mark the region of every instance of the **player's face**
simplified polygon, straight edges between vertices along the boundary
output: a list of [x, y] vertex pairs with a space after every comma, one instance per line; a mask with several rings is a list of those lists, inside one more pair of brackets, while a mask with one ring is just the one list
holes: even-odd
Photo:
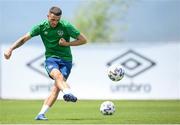
[[62, 16], [57, 16], [51, 13], [49, 13], [47, 17], [48, 17], [48, 20], [51, 26], [51, 27], [55, 28], [57, 25], [61, 17]]

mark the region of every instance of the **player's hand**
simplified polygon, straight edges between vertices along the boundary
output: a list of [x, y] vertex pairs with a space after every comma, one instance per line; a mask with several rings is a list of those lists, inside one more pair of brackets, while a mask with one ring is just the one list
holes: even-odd
[[69, 46], [71, 44], [68, 42], [63, 38], [62, 37], [59, 41], [59, 45], [64, 46]]
[[8, 48], [4, 53], [4, 55], [5, 59], [9, 59], [11, 57], [12, 53], [12, 49], [10, 48]]

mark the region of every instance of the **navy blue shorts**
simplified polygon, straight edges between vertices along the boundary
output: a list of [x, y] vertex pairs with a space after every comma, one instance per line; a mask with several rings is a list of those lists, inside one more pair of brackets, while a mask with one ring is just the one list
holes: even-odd
[[46, 59], [45, 62], [45, 68], [49, 75], [50, 77], [50, 71], [51, 73], [52, 69], [58, 69], [62, 74], [65, 79], [67, 79], [71, 71], [72, 65], [72, 61], [66, 61], [62, 59], [58, 58], [50, 57]]

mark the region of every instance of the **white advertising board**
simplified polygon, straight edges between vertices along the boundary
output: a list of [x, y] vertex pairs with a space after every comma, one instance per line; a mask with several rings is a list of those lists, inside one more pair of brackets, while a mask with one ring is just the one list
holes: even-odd
[[[133, 49], [126, 47], [111, 47], [113, 46], [99, 47], [74, 47], [72, 48], [72, 52], [74, 56], [73, 62], [73, 67], [71, 73], [67, 82], [69, 83], [71, 87], [74, 94], [80, 99], [180, 99], [180, 43], [172, 43], [170, 44], [159, 45], [148, 47], [133, 47]], [[1, 98], [16, 99], [42, 99], [46, 98], [50, 91], [52, 85], [54, 81], [49, 78], [43, 66], [44, 59], [45, 59], [43, 55], [44, 51], [42, 47], [26, 45], [19, 49], [15, 50], [10, 60], [5, 60], [3, 57], [3, 51], [8, 47], [4, 45], [1, 49]], [[119, 82], [113, 82], [108, 78], [107, 73], [107, 66], [114, 63], [120, 63], [124, 68], [126, 73], [125, 77]], [[61, 92], [59, 98], [62, 98], [62, 94]]]

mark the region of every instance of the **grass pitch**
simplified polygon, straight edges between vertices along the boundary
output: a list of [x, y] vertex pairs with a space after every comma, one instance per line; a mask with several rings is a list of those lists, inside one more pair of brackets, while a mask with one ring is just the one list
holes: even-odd
[[0, 123], [3, 124], [180, 124], [180, 100], [162, 101], [143, 101], [121, 100], [110, 100], [116, 105], [116, 111], [114, 115], [109, 116], [105, 116], [100, 113], [99, 109], [100, 105], [104, 100], [80, 100], [76, 103], [68, 103], [61, 100], [56, 102], [55, 104], [49, 111], [46, 115], [49, 120], [47, 121], [37, 121], [33, 119], [39, 111], [42, 105], [43, 101], [41, 100], [0, 100]]

